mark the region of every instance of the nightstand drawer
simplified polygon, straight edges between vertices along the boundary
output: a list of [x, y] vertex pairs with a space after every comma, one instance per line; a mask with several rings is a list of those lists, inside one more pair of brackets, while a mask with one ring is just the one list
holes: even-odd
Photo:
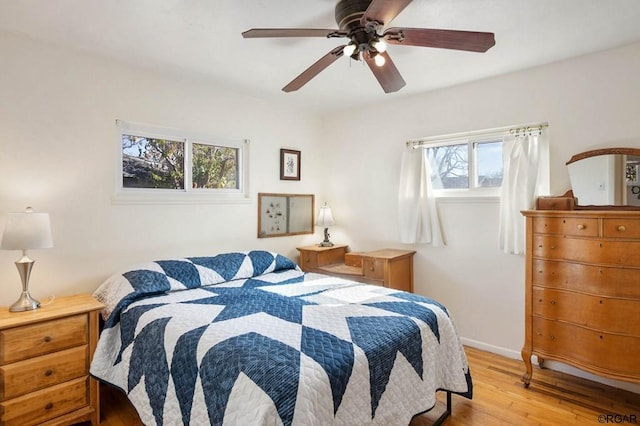
[[371, 258], [364, 258], [362, 261], [363, 269], [363, 273], [365, 277], [378, 280], [384, 280], [385, 262], [387, 262], [383, 259]]
[[0, 400], [10, 399], [24, 394], [86, 375], [88, 366], [88, 346], [82, 346], [10, 364], [0, 367]]
[[27, 426], [39, 424], [69, 412], [88, 406], [88, 377], [67, 382], [0, 403], [0, 412], [2, 416], [0, 422], [4, 426]]
[[87, 344], [88, 332], [88, 318], [87, 313], [30, 325], [15, 327], [0, 331], [0, 365], [33, 357], [76, 346]]

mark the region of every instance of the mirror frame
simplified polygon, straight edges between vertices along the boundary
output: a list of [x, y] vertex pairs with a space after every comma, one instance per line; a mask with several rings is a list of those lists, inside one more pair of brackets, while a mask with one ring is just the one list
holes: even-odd
[[[257, 233], [257, 238], [265, 238], [298, 235], [309, 234], [313, 234], [315, 222], [314, 220], [315, 198], [314, 194], [295, 194], [273, 193], [258, 193], [258, 210]], [[304, 231], [294, 232], [289, 232], [290, 226], [290, 217], [289, 213], [291, 206], [291, 201], [297, 198], [301, 198], [305, 197], [310, 197], [310, 210], [303, 212], [304, 217], [309, 217], [309, 229]], [[282, 202], [285, 204], [282, 208], [286, 213], [279, 212], [275, 214], [279, 216], [284, 216], [285, 221], [282, 225], [282, 230], [278, 230], [274, 232], [268, 232], [262, 229], [263, 225], [270, 221], [274, 221], [274, 218], [268, 216], [273, 212], [268, 212], [266, 207], [263, 212], [263, 205], [267, 197], [276, 198], [282, 198]]]
[[[592, 150], [579, 153], [572, 156], [566, 163], [567, 166], [577, 161], [592, 157], [604, 155], [618, 154], [625, 155], [640, 156], [640, 148], [614, 147], [610, 148], [605, 148]], [[574, 209], [581, 210], [640, 210], [640, 206], [620, 205], [582, 205], [576, 204]]]
[[572, 156], [570, 160], [565, 163], [568, 165], [572, 163], [586, 158], [603, 155], [618, 154], [627, 155], [640, 156], [640, 148], [622, 148], [619, 147], [615, 148], [606, 148], [587, 151]]

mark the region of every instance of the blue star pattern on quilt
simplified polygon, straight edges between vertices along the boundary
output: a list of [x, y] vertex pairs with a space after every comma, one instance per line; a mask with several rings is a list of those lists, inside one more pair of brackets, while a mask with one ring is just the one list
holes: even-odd
[[[398, 388], [398, 377], [421, 386], [426, 383], [428, 345], [438, 345], [455, 352], [461, 348], [457, 338], [440, 329], [438, 319], [449, 318], [442, 305], [421, 296], [330, 278], [307, 281], [305, 275], [289, 259], [269, 252], [255, 251], [214, 256], [153, 262], [144, 268], [132, 270], [109, 282], [118, 300], [103, 297], [107, 290], [101, 288], [97, 293], [110, 303], [109, 316], [92, 365], [92, 374], [125, 390], [138, 410], [145, 424], [200, 424], [206, 419], [210, 424], [237, 423], [244, 410], [253, 409], [251, 401], [238, 405], [243, 392], [260, 392], [268, 398], [251, 422], [262, 423], [269, 412], [283, 425], [306, 424], [305, 415], [316, 415], [313, 410], [298, 408], [311, 406], [328, 416], [327, 423], [343, 423], [350, 415], [358, 423], [381, 423], [390, 418], [387, 411], [404, 392]], [[454, 353], [464, 361], [451, 375], [456, 376], [454, 392], [470, 392], [471, 383], [463, 353]]]

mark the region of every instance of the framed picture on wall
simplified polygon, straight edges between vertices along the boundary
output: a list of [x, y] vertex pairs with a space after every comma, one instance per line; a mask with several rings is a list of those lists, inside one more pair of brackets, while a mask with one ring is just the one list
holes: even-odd
[[280, 180], [300, 180], [301, 164], [301, 153], [300, 151], [285, 149], [280, 149]]

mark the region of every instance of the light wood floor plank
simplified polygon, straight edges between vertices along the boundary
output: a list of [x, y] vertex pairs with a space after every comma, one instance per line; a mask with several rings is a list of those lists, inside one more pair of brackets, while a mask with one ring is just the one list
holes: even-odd
[[[443, 423], [448, 426], [477, 425], [485, 426], [516, 425], [587, 425], [607, 424], [599, 422], [598, 415], [617, 414], [636, 417], [636, 424], [640, 424], [640, 395], [570, 375], [546, 369], [535, 368], [530, 388], [525, 388], [520, 381], [525, 366], [522, 362], [468, 347], [466, 349], [474, 385], [474, 398], [470, 400], [453, 395], [453, 415]], [[142, 425], [135, 411], [120, 391], [103, 385], [101, 389], [101, 426], [138, 426]], [[410, 426], [429, 426], [444, 408], [445, 396], [442, 392], [438, 397], [439, 403], [433, 411], [414, 418]]]

